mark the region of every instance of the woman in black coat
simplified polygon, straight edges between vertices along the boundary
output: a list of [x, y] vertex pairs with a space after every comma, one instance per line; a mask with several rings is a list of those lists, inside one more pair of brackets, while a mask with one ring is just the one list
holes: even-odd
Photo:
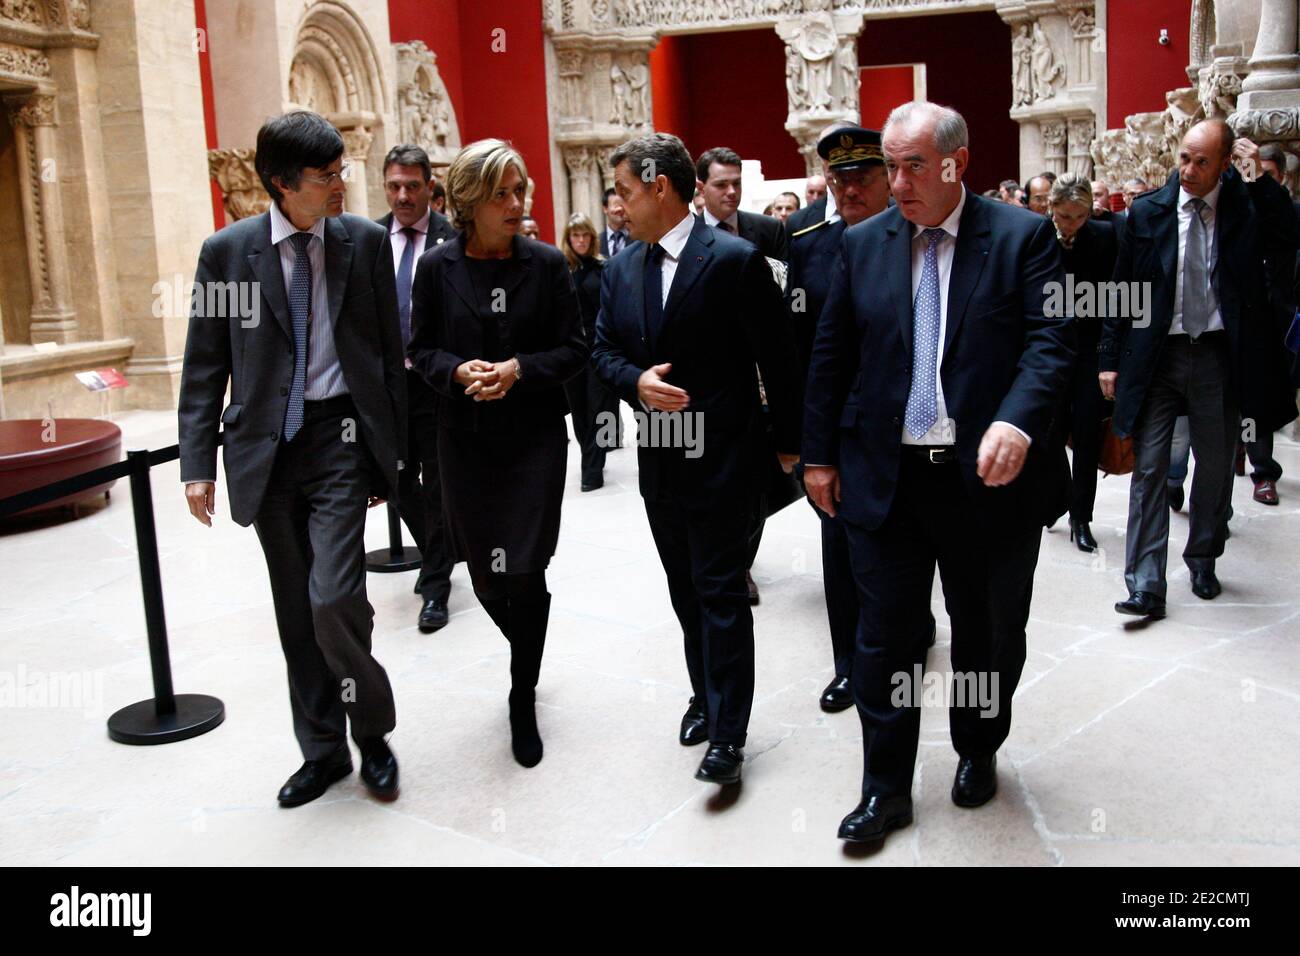
[[[603, 469], [608, 448], [617, 443], [618, 421], [618, 397], [599, 381], [592, 366], [588, 362], [583, 373], [567, 382], [565, 388], [573, 418], [574, 431], [581, 448], [581, 492], [593, 491], [603, 486]], [[573, 274], [581, 309], [584, 332], [588, 343], [594, 343], [596, 321], [599, 310], [601, 277], [604, 263], [593, 224], [584, 213], [576, 213], [569, 218], [562, 235], [560, 247]]]
[[[1058, 440], [1064, 442], [1066, 433], [1072, 437], [1073, 454], [1071, 495], [1069, 504], [1071, 537], [1081, 551], [1092, 552], [1098, 547], [1090, 528], [1095, 500], [1102, 420], [1108, 413], [1098, 385], [1098, 355], [1102, 318], [1098, 312], [1105, 297], [1097, 295], [1101, 283], [1110, 281], [1118, 249], [1112, 224], [1092, 218], [1091, 181], [1074, 173], [1059, 176], [1049, 194], [1049, 214], [1056, 228], [1064, 271], [1072, 277], [1076, 297], [1086, 284], [1093, 284], [1092, 315], [1074, 315], [1077, 332], [1077, 351], [1072, 377], [1067, 387], [1057, 429]], [[1065, 302], [1069, 314], [1074, 314], [1073, 302]]]
[[514, 758], [531, 768], [542, 758], [542, 744], [535, 719], [534, 700], [551, 604], [544, 575], [558, 539], [567, 455], [565, 382], [582, 371], [588, 356], [576, 291], [564, 256], [553, 247], [519, 235], [527, 178], [523, 157], [503, 140], [481, 140], [460, 150], [444, 181], [459, 236], [425, 251], [418, 264], [412, 290], [412, 337], [407, 356], [437, 394], [438, 457], [447, 530], [458, 556], [466, 559], [477, 598], [511, 644], [510, 718]]

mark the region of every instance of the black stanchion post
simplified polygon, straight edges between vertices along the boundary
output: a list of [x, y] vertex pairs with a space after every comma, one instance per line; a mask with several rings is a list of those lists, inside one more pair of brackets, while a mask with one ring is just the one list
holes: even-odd
[[401, 528], [398, 509], [390, 500], [387, 504], [387, 516], [390, 542], [388, 548], [371, 551], [366, 554], [366, 566], [368, 571], [379, 573], [388, 573], [401, 572], [416, 569], [421, 566], [421, 555], [419, 549], [412, 547], [405, 547], [402, 543]]
[[193, 694], [174, 695], [173, 690], [150, 480], [150, 452], [131, 450], [127, 453], [136, 538], [155, 697], [119, 709], [108, 719], [108, 733], [114, 741], [136, 745], [168, 743], [197, 736], [215, 728], [224, 720], [224, 705], [219, 699], [207, 695]]

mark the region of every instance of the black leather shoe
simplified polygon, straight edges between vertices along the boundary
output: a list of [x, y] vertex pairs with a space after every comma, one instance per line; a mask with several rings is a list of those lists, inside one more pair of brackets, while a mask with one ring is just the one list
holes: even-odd
[[760, 597], [758, 589], [749, 571], [746, 571], [746, 581], [748, 600], [750, 605], [758, 605], [760, 602]]
[[741, 779], [741, 769], [744, 758], [743, 749], [732, 745], [711, 745], [701, 763], [695, 775], [695, 779], [705, 782], [726, 785], [739, 783]]
[[829, 712], [837, 712], [845, 710], [853, 705], [853, 701], [849, 678], [836, 676], [824, 690], [820, 698], [820, 705], [823, 710]]
[[582, 479], [580, 487], [581, 492], [588, 492], [597, 490], [603, 487], [603, 476], [597, 476], [595, 477]]
[[997, 790], [996, 755], [978, 758], [961, 757], [955, 774], [952, 790], [952, 800], [957, 806], [969, 808], [979, 807], [993, 798]]
[[1185, 495], [1183, 487], [1179, 486], [1169, 488], [1167, 493], [1170, 508], [1176, 512], [1180, 512], [1183, 507], [1185, 499]]
[[290, 777], [280, 790], [277, 799], [282, 807], [295, 807], [314, 800], [324, 794], [332, 784], [351, 774], [353, 767], [349, 751], [345, 746], [334, 756], [327, 759], [306, 761], [299, 770]]
[[399, 793], [398, 767], [396, 758], [382, 737], [362, 744], [361, 780], [371, 795], [386, 802], [395, 800]]
[[679, 742], [684, 746], [692, 746], [708, 741], [708, 721], [703, 702], [697, 703], [696, 698], [692, 696], [687, 710], [682, 717], [679, 736]]
[[1097, 543], [1091, 532], [1088, 522], [1077, 522], [1071, 519], [1070, 524], [1070, 540], [1075, 542], [1079, 550], [1090, 553], [1096, 551], [1098, 547]]
[[890, 830], [910, 825], [913, 820], [911, 797], [882, 797], [874, 795], [863, 800], [855, 809], [842, 820], [838, 832], [838, 838], [853, 843], [871, 842], [882, 839]]
[[1194, 570], [1191, 574], [1191, 590], [1197, 597], [1208, 600], [1215, 598], [1221, 593], [1222, 588], [1213, 570]]
[[431, 633], [438, 630], [447, 625], [449, 618], [448, 610], [443, 602], [433, 599], [429, 599], [424, 602], [418, 621], [418, 628], [423, 633]]
[[1139, 591], [1132, 594], [1127, 600], [1115, 603], [1115, 610], [1120, 613], [1156, 619], [1160, 619], [1166, 617], [1166, 605], [1164, 600], [1150, 592]]
[[531, 768], [539, 764], [543, 756], [543, 743], [540, 737], [535, 714], [535, 692], [512, 690], [509, 696], [509, 712], [512, 752], [517, 762], [525, 768]]

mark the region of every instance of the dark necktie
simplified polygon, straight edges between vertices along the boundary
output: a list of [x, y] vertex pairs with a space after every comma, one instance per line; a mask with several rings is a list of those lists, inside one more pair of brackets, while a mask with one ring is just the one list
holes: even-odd
[[644, 298], [645, 310], [651, 345], [656, 342], [662, 326], [664, 316], [663, 303], [663, 287], [662, 264], [666, 250], [656, 242], [647, 247], [645, 265]]
[[304, 398], [308, 357], [308, 327], [311, 302], [312, 272], [308, 249], [309, 242], [312, 237], [310, 233], [299, 231], [290, 236], [296, 251], [290, 283], [289, 302], [294, 342], [294, 366], [283, 428], [283, 437], [286, 442], [291, 441], [303, 425], [304, 411]]
[[398, 300], [403, 346], [409, 345], [411, 337], [411, 326], [410, 322], [412, 274], [417, 231], [414, 227], [405, 227], [401, 231], [407, 241], [400, 260], [396, 279]]
[[624, 241], [624, 234], [620, 231], [611, 232], [609, 245], [611, 257], [616, 255], [622, 250]]
[[1194, 340], [1207, 329], [1210, 315], [1215, 309], [1214, 294], [1210, 286], [1207, 251], [1207, 231], [1203, 217], [1208, 206], [1202, 199], [1193, 197], [1189, 202], [1191, 208], [1184, 259], [1182, 311], [1183, 330]]
[[733, 228], [728, 222], [720, 220], [715, 227], [729, 234], [735, 234], [735, 230]]

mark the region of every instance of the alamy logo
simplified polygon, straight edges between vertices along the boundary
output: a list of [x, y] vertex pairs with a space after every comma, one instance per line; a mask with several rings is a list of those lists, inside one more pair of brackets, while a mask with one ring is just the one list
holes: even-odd
[[51, 898], [50, 924], [56, 927], [131, 927], [134, 936], [148, 936], [151, 930], [151, 893], [81, 893], [78, 886], [73, 885], [69, 893], [56, 893]]

